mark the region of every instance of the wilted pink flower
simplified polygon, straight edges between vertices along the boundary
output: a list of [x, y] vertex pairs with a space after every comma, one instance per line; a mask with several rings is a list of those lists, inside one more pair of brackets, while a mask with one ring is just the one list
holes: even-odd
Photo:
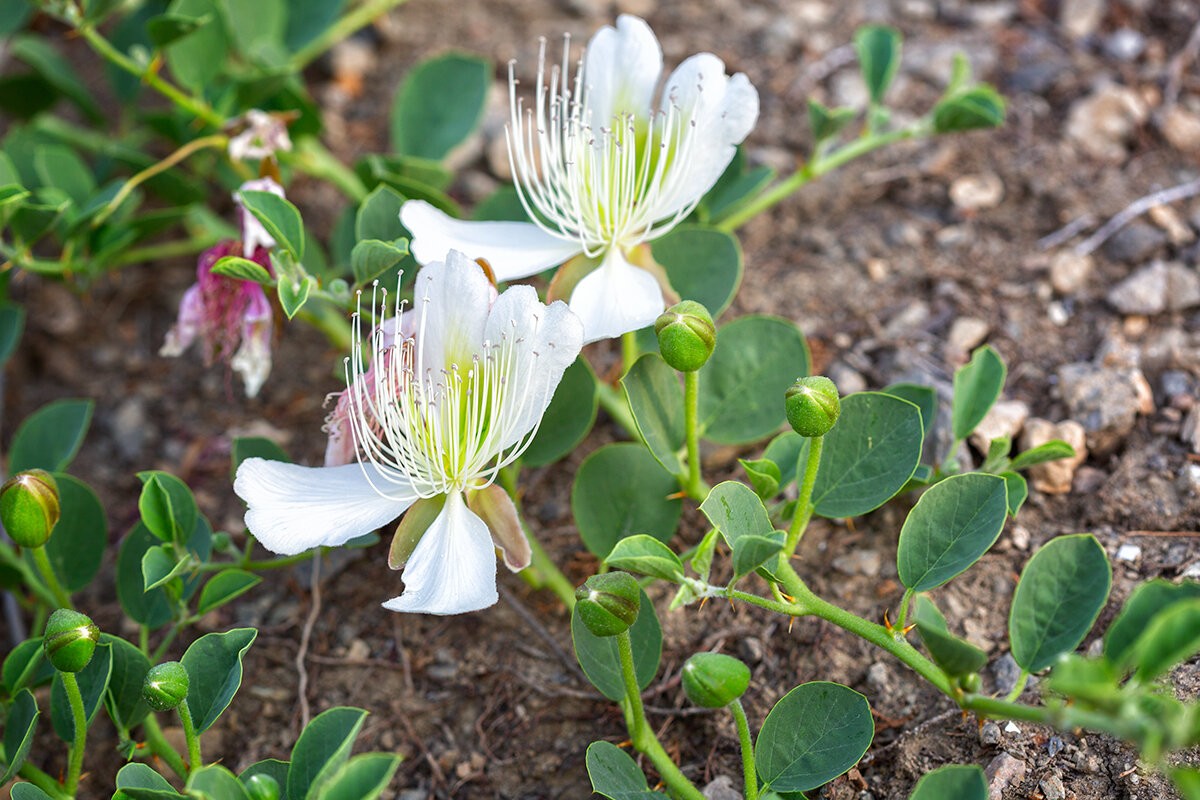
[[[270, 350], [273, 316], [270, 303], [260, 284], [212, 273], [212, 267], [223, 257], [241, 255], [242, 249], [238, 241], [227, 240], [202, 253], [197, 264], [197, 283], [188, 289], [181, 302], [176, 325], [170, 330], [160, 351], [162, 356], [180, 356], [195, 340], [200, 339], [206, 365], [221, 359], [242, 376], [247, 397], [255, 397], [272, 367]], [[271, 268], [268, 251], [260, 247], [248, 257], [270, 272]]]
[[291, 151], [292, 144], [288, 135], [286, 122], [278, 116], [253, 108], [245, 114], [242, 120], [246, 127], [242, 132], [230, 139], [228, 149], [230, 157], [237, 160], [252, 159], [263, 159], [273, 156], [278, 151]]

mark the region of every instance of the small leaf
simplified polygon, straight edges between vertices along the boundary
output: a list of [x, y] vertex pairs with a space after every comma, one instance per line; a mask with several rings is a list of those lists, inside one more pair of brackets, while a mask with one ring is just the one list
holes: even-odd
[[529, 447], [522, 456], [522, 463], [531, 466], [542, 466], [556, 461], [573, 452], [591, 429], [596, 417], [598, 406], [598, 391], [595, 376], [585, 357], [580, 356], [567, 368], [542, 419], [538, 431]]
[[676, 452], [683, 446], [685, 434], [683, 407], [683, 391], [677, 374], [657, 353], [648, 353], [641, 356], [620, 381], [640, 435], [649, 450], [664, 468], [675, 475], [684, 470]]
[[952, 418], [953, 433], [956, 439], [964, 440], [974, 431], [1000, 396], [1006, 377], [1006, 366], [997, 352], [989, 345], [984, 345], [975, 351], [969, 363], [959, 368], [955, 373]]
[[775, 463], [779, 471], [779, 485], [781, 489], [794, 481], [803, 470], [807, 460], [809, 443], [807, 439], [790, 430], [776, 436], [767, 446], [763, 457]]
[[370, 240], [393, 241], [409, 234], [399, 221], [400, 208], [407, 199], [386, 185], [380, 185], [370, 192], [360, 205], [355, 218], [355, 240]]
[[924, 435], [928, 437], [934, 423], [938, 406], [938, 398], [936, 390], [928, 386], [912, 383], [897, 383], [887, 386], [882, 392], [907, 401], [917, 406], [921, 413]]
[[1145, 631], [1137, 640], [1129, 652], [1126, 659], [1136, 668], [1135, 678], [1144, 682], [1153, 680], [1174, 666], [1200, 652], [1200, 599], [1190, 599], [1172, 604], [1152, 617]]
[[1018, 665], [1029, 672], [1037, 672], [1051, 665], [1060, 655], [1073, 651], [1085, 637], [1106, 601], [1111, 583], [1111, 568], [1103, 548], [1090, 533], [1058, 537], [1051, 541], [1032, 557], [1022, 573], [1011, 606], [1009, 628], [1012, 654]]
[[620, 540], [604, 561], [609, 567], [659, 578], [677, 583], [683, 577], [683, 566], [678, 556], [662, 542], [643, 533]]
[[189, 646], [181, 661], [189, 675], [190, 687], [186, 702], [195, 722], [197, 733], [201, 733], [211, 727], [229, 705], [241, 684], [243, 674], [242, 659], [257, 637], [257, 630], [250, 628], [237, 628], [224, 633], [205, 634]]
[[226, 256], [217, 261], [212, 268], [213, 273], [231, 278], [255, 283], [266, 286], [274, 285], [274, 280], [268, 271], [258, 263], [247, 259], [235, 256]]
[[[1170, 777], [1184, 800], [1200, 800], [1200, 770], [1184, 767], [1176, 767], [1169, 770]], [[16, 796], [14, 792], [14, 800], [16, 800]]]
[[[571, 630], [576, 656], [588, 680], [606, 697], [618, 703], [625, 695], [624, 683], [620, 666], [616, 637], [597, 637], [589, 631], [575, 610], [572, 615]], [[639, 688], [643, 689], [650, 684], [657, 672], [662, 652], [662, 631], [652, 604], [643, 590], [638, 617], [629, 629], [632, 645], [635, 670]]]
[[1000, 477], [1004, 479], [1007, 490], [1007, 504], [1009, 516], [1015, 517], [1028, 496], [1028, 486], [1025, 478], [1016, 472], [1007, 471], [1000, 474]]
[[53, 472], [60, 472], [66, 469], [77, 453], [90, 424], [94, 407], [93, 400], [56, 400], [42, 407], [24, 420], [14, 435], [9, 452], [8, 473], [13, 473], [38, 468]]
[[243, 206], [261, 223], [278, 245], [288, 252], [297, 263], [302, 262], [305, 248], [305, 231], [299, 210], [289, 201], [270, 192], [245, 190], [238, 193]]
[[165, 585], [189, 569], [191, 565], [187, 559], [177, 561], [169, 545], [160, 545], [149, 549], [144, 555], [142, 561], [143, 589], [147, 592]]
[[782, 474], [779, 466], [773, 461], [768, 458], [754, 460], [739, 459], [739, 463], [743, 468], [751, 485], [758, 496], [765, 501], [776, 496], [779, 492]]
[[236, 437], [233, 442], [231, 450], [231, 475], [235, 477], [238, 468], [242, 462], [248, 458], [255, 457], [287, 463], [291, 463], [291, 459], [279, 444], [269, 439], [262, 437]]
[[984, 771], [976, 765], [947, 765], [926, 774], [918, 782], [909, 800], [988, 800], [988, 785]]
[[[104, 644], [98, 644], [91, 661], [80, 671], [75, 673], [83, 703], [86, 727], [90, 726], [104, 700], [112, 669], [113, 661], [111, 647]], [[52, 682], [50, 703], [51, 719], [55, 731], [62, 740], [69, 743], [73, 741], [75, 729], [73, 716], [61, 674], [57, 674]]]
[[333, 707], [315, 717], [302, 732], [292, 750], [286, 793], [288, 798], [303, 799], [324, 780], [329, 778], [348, 760], [352, 748], [367, 715], [364, 710], [347, 707]]
[[1022, 470], [1040, 464], [1056, 460], [1073, 457], [1076, 453], [1073, 447], [1065, 441], [1059, 440], [1051, 440], [1021, 453], [1012, 459], [1009, 468], [1015, 471]]
[[807, 791], [818, 787], [849, 770], [860, 760], [872, 741], [874, 730], [869, 704], [864, 696], [840, 684], [824, 682], [810, 682], [797, 687], [782, 698], [769, 713], [763, 723], [754, 749], [759, 776], [766, 788], [782, 793]]
[[304, 275], [299, 281], [295, 282], [285, 279], [280, 281], [276, 287], [281, 306], [289, 320], [293, 319], [307, 301], [312, 290], [317, 287], [317, 280], [309, 275]]
[[720, 535], [718, 530], [714, 528], [705, 535], [697, 546], [690, 563], [692, 568], [703, 582], [707, 582], [716, 545]]
[[5, 693], [11, 696], [23, 688], [32, 688], [49, 681], [56, 671], [44, 657], [41, 636], [20, 642], [5, 658], [1, 672]]
[[376, 239], [369, 239], [356, 242], [351, 254], [351, 265], [356, 284], [360, 286], [366, 285], [400, 263], [409, 253], [406, 241], [401, 247], [394, 243], [381, 241]]
[[146, 471], [137, 474], [143, 485], [138, 505], [142, 521], [148, 530], [164, 542], [183, 543], [195, 528], [198, 512], [195, 499], [190, 489], [183, 481], [169, 473], [158, 471]]
[[279, 786], [281, 793], [280, 800], [287, 800], [286, 790], [288, 773], [290, 768], [290, 762], [277, 759], [264, 759], [249, 766], [239, 774], [239, 779], [243, 785], [247, 784], [250, 778], [256, 775], [264, 775], [273, 779]]
[[263, 580], [258, 576], [246, 571], [237, 569], [227, 569], [219, 572], [210, 579], [204, 586], [201, 591], [197, 606], [197, 613], [204, 614], [229, 602], [248, 591]]
[[165, 778], [149, 766], [141, 763], [131, 763], [121, 768], [116, 777], [117, 792], [114, 796], [114, 800], [181, 800], [184, 796], [178, 793]]
[[813, 136], [814, 142], [819, 143], [837, 136], [857, 115], [854, 109], [844, 107], [831, 109], [811, 98], [808, 101], [808, 117]]
[[172, 618], [172, 604], [165, 591], [161, 588], [145, 592], [142, 568], [142, 561], [146, 552], [162, 543], [140, 522], [126, 536], [119, 548], [117, 563], [117, 595], [123, 611], [133, 620], [154, 630], [167, 623]]
[[105, 707], [114, 724], [127, 730], [141, 722], [150, 711], [142, 696], [143, 683], [151, 665], [146, 655], [134, 645], [118, 637], [102, 633], [99, 641], [109, 646], [112, 653], [112, 670], [104, 699]]
[[741, 535], [732, 544], [732, 561], [735, 581], [755, 570], [768, 564], [771, 559], [783, 550], [785, 543], [785, 534], [779, 530], [765, 535]]
[[226, 68], [230, 46], [227, 34], [221, 22], [215, 0], [174, 0], [167, 8], [166, 13], [177, 18], [191, 18], [200, 21], [196, 29], [185, 36], [176, 39], [163, 49], [168, 66], [178, 82], [200, 95]]
[[936, 484], [922, 495], [904, 522], [899, 538], [897, 565], [901, 582], [912, 591], [923, 592], [941, 585], [963, 572], [981, 558], [999, 537], [1007, 518], [1006, 483], [1001, 477], [979, 473], [970, 473], [950, 477]]
[[636, 533], [645, 533], [665, 542], [674, 535], [682, 512], [682, 502], [678, 499], [667, 499], [679, 490], [675, 478], [664, 469], [643, 446], [631, 443], [609, 444], [592, 453], [579, 468], [576, 474], [571, 496], [572, 511], [581, 537], [589, 550], [599, 558], [606, 558], [618, 541]]
[[56, 800], [41, 789], [33, 784], [25, 782], [20, 782], [13, 785], [11, 789], [11, 800]]
[[919, 595], [916, 600], [913, 618], [920, 636], [935, 663], [950, 676], [957, 677], [978, 673], [987, 663], [986, 653], [968, 642], [949, 633], [945, 618], [930, 599], [924, 595]]
[[1156, 579], [1137, 586], [1107, 630], [1104, 637], [1104, 654], [1109, 661], [1119, 666], [1127, 663], [1129, 653], [1155, 617], [1177, 603], [1200, 598], [1200, 582], [1186, 581], [1176, 584], [1163, 579]]
[[21, 689], [7, 709], [3, 736], [4, 758], [7, 765], [0, 777], [0, 786], [8, 783], [17, 773], [25, 762], [32, 745], [40, 712], [33, 694], [27, 689]]
[[151, 42], [157, 47], [161, 49], [189, 35], [205, 25], [212, 19], [211, 15], [196, 17], [165, 13], [154, 16], [146, 21], [146, 31]]
[[896, 29], [883, 26], [870, 26], [859, 29], [855, 34], [854, 39], [855, 48], [859, 58], [861, 71], [873, 105], [882, 104], [884, 96], [894, 79], [899, 67], [901, 52], [901, 35]]
[[1057, 660], [1043, 685], [1051, 692], [1104, 709], [1111, 710], [1118, 708], [1121, 702], [1121, 690], [1118, 685], [1120, 677], [1113, 665], [1103, 658], [1086, 658], [1076, 654], [1066, 654]]
[[401, 154], [436, 160], [442, 159], [473, 132], [481, 119], [491, 79], [491, 65], [484, 59], [460, 53], [448, 53], [423, 61], [410, 71], [398, 89], [391, 113], [391, 140], [394, 151]]
[[353, 757], [338, 769], [329, 779], [318, 786], [314, 800], [374, 800], [388, 787], [401, 761], [401, 756], [388, 753], [368, 753]]
[[226, 768], [218, 764], [211, 764], [195, 768], [188, 776], [186, 788], [189, 797], [194, 797], [200, 800], [249, 800], [247, 793], [236, 777]]
[[640, 800], [651, 794], [645, 776], [632, 758], [624, 751], [609, 742], [597, 741], [588, 746], [586, 756], [586, 766], [593, 792], [611, 800]]
[[732, 547], [741, 536], [753, 536], [770, 538], [774, 532], [768, 513], [761, 499], [747, 486], [735, 481], [726, 481], [713, 488], [700, 506], [701, 511]]
[[987, 85], [980, 85], [941, 100], [933, 109], [933, 127], [935, 132], [939, 134], [1000, 127], [1005, 121], [1005, 100], [995, 89]]

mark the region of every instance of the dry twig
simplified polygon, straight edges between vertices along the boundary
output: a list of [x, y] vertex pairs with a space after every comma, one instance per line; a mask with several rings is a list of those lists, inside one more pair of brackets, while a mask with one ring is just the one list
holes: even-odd
[[1091, 254], [1119, 230], [1142, 214], [1157, 206], [1175, 202], [1200, 194], [1200, 178], [1146, 195], [1131, 203], [1124, 209], [1113, 217], [1098, 230], [1074, 248], [1075, 254], [1081, 256]]
[[294, 661], [298, 674], [298, 692], [301, 716], [301, 730], [307, 727], [310, 720], [310, 708], [307, 697], [308, 676], [305, 662], [313, 628], [320, 611], [321, 601], [319, 580], [320, 574], [321, 556], [319, 552], [311, 563], [311, 606], [303, 629], [299, 647]]

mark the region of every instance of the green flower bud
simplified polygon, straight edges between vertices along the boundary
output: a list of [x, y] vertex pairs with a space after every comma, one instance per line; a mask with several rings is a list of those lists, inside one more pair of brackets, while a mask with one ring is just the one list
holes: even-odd
[[280, 796], [280, 788], [278, 782], [272, 777], [264, 773], [258, 773], [245, 780], [244, 787], [250, 800], [277, 800]]
[[157, 711], [167, 711], [175, 708], [187, 698], [190, 682], [186, 669], [180, 662], [172, 661], [157, 665], [149, 670], [143, 682], [142, 695], [150, 707]]
[[43, 638], [43, 649], [48, 660], [58, 671], [76, 673], [85, 668], [91, 662], [99, 637], [99, 630], [92, 620], [84, 614], [69, 609], [61, 608], [53, 612], [47, 622]]
[[48, 472], [38, 469], [18, 473], [0, 488], [0, 522], [13, 540], [22, 547], [35, 548], [44, 545], [48, 540], [60, 516], [60, 504], [56, 482]]
[[231, 537], [227, 532], [221, 531], [213, 534], [212, 541], [212, 548], [214, 552], [221, 553], [227, 553], [233, 551], [233, 545]]
[[580, 618], [590, 632], [599, 637], [615, 636], [627, 630], [637, 618], [640, 608], [640, 588], [636, 579], [626, 572], [611, 572], [593, 576], [576, 590], [577, 608]]
[[958, 681], [960, 687], [965, 691], [969, 693], [978, 693], [981, 686], [981, 680], [978, 673], [970, 673], [960, 677]]
[[662, 357], [673, 368], [682, 372], [693, 372], [699, 370], [707, 361], [713, 352], [716, 341], [716, 330], [710, 314], [702, 304], [694, 301], [682, 301], [664, 312], [654, 323]]
[[823, 376], [812, 376], [798, 379], [786, 392], [786, 415], [791, 426], [800, 435], [806, 437], [817, 437], [825, 435], [835, 424], [841, 412], [840, 399], [836, 385], [828, 378]]
[[699, 706], [707, 708], [720, 708], [728, 705], [742, 696], [748, 687], [751, 675], [749, 668], [741, 661], [728, 655], [706, 652], [696, 654], [689, 658], [682, 669], [682, 685], [690, 701]]

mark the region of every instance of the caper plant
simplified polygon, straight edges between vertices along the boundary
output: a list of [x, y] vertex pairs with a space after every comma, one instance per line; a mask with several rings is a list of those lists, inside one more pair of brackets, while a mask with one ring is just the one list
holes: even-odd
[[[647, 724], [641, 693], [658, 671], [663, 635], [646, 587], [656, 580], [674, 587], [668, 614], [715, 597], [791, 618], [818, 616], [885, 650], [968, 713], [1112, 733], [1192, 792], [1200, 775], [1169, 760], [1200, 737], [1195, 704], [1176, 700], [1163, 680], [1172, 665], [1200, 650], [1200, 591], [1195, 584], [1148, 583], [1136, 591], [1106, 632], [1101, 656], [1074, 654], [1106, 603], [1111, 573], [1102, 547], [1088, 534], [1055, 538], [1028, 561], [1012, 601], [1009, 644], [1023, 676], [1008, 698], [986, 694], [980, 677], [987, 655], [952, 633], [933, 596], [980, 559], [1027, 497], [1024, 469], [1072, 454], [1061, 441], [1013, 455], [1011, 440], [992, 441], [978, 469], [967, 469], [960, 448], [1000, 396], [1007, 370], [998, 352], [984, 345], [955, 376], [948, 452], [925, 447], [939, 404], [933, 389], [906, 383], [842, 397], [830, 379], [812, 375], [805, 336], [790, 321], [754, 314], [720, 323], [743, 274], [737, 228], [838, 167], [892, 143], [1001, 125], [1005, 103], [958, 58], [940, 101], [909, 124], [895, 125], [885, 99], [900, 66], [901, 35], [888, 27], [864, 27], [853, 40], [869, 100], [863, 110], [808, 103], [812, 148], [789, 175], [751, 164], [741, 146], [756, 124], [760, 98], [753, 79], [703, 52], [665, 73], [660, 45], [645, 21], [626, 15], [596, 33], [575, 70], [568, 40], [560, 72], [539, 55], [535, 95], [523, 97], [518, 64], [510, 67], [508, 147], [515, 182], [482, 201], [469, 218], [450, 194], [449, 154], [476, 132], [494, 70], [485, 60], [454, 52], [421, 62], [402, 81], [390, 117], [390, 150], [345, 166], [320, 143], [320, 115], [304, 83], [304, 68], [336, 43], [404, 0], [275, 3], [16, 0], [0, 10], [0, 34], [29, 91], [3, 93], [4, 111], [17, 118], [0, 143], [0, 362], [19, 342], [25, 314], [9, 296], [14, 273], [86, 289], [92, 279], [124, 266], [196, 257], [195, 276], [161, 351], [175, 357], [192, 350], [240, 375], [250, 398], [268, 386], [277, 313], [315, 325], [345, 352], [345, 386], [328, 417], [324, 465], [302, 466], [266, 439], [235, 439], [230, 456], [234, 490], [247, 504], [246, 531], [215, 531], [186, 482], [164, 470], [140, 472], [139, 519], [116, 550], [115, 594], [136, 642], [99, 628], [75, 603], [99, 576], [109, 520], [94, 491], [69, 470], [91, 424], [92, 400], [60, 399], [34, 412], [11, 437], [0, 496], [0, 565], [16, 635], [0, 671], [3, 776], [16, 800], [81, 797], [376, 798], [391, 784], [400, 757], [383, 753], [350, 754], [367, 711], [336, 706], [313, 718], [289, 752], [234, 772], [200, 743], [237, 695], [253, 627], [178, 639], [203, 616], [257, 589], [263, 571], [290, 567], [332, 546], [375, 546], [375, 530], [399, 518], [386, 558], [405, 586], [382, 607], [402, 613], [462, 614], [496, 603], [497, 548], [507, 568], [562, 599], [582, 670], [599, 692], [621, 706], [633, 748], [646, 757], [671, 797], [703, 797]], [[747, 667], [724, 653], [695, 653], [680, 678], [690, 702], [731, 713], [738, 732], [746, 799], [797, 797], [851, 769], [870, 745], [874, 731], [867, 697], [836, 683], [813, 681], [790, 690], [763, 720], [750, 720], [740, 698], [755, 690]], [[906, 591], [880, 625], [817, 596], [793, 561], [812, 519], [862, 516], [902, 494], [917, 497], [898, 534], [897, 572]], [[570, 503], [582, 543], [605, 567], [576, 590], [521, 520], [521, 468], [553, 464], [577, 448], [603, 408], [627, 439], [595, 450], [577, 470]], [[659, 796], [625, 750], [597, 741], [585, 757], [595, 791], [608, 797]], [[332, 231], [310, 231], [287, 193], [299, 175], [330, 183], [346, 198]], [[103, 707], [124, 761], [111, 788], [87, 784], [88, 736]], [[922, 778], [912, 797], [984, 797], [979, 768], [950, 764]], [[764, 448], [742, 464], [745, 481], [707, 482], [700, 442]], [[81, 47], [104, 64], [119, 114], [104, 114], [61, 50]], [[620, 378], [599, 379], [588, 358], [604, 338], [620, 339]], [[696, 504], [708, 527], [694, 547], [673, 550], [684, 504]], [[66, 744], [66, 765], [56, 777], [42, 748], [50, 729]], [[509, 282], [556, 268], [545, 293]], [[1021, 703], [1027, 677], [1049, 671], [1036, 702]], [[165, 737], [160, 719], [179, 721], [182, 752]]]

